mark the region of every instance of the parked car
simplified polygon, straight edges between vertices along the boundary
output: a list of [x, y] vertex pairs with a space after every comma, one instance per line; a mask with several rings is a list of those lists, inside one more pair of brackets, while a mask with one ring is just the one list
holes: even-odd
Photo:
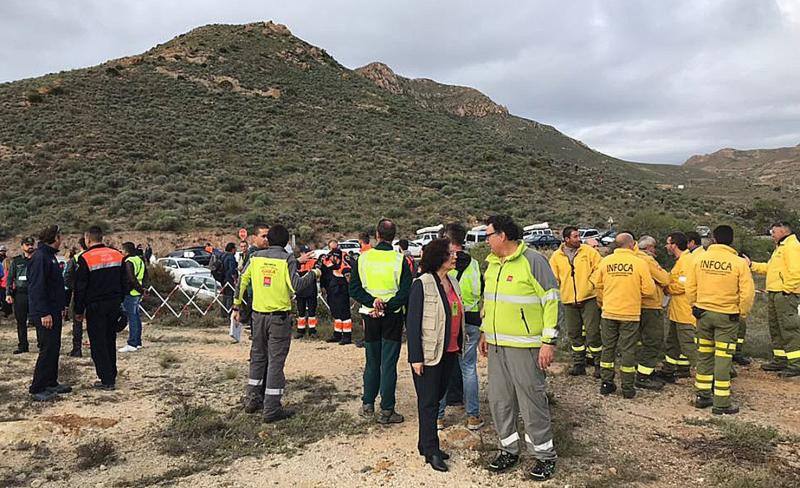
[[180, 283], [182, 277], [189, 275], [198, 275], [211, 276], [211, 271], [207, 268], [202, 266], [196, 261], [189, 258], [171, 257], [157, 259], [157, 264], [163, 266], [171, 275], [175, 283]]
[[341, 252], [356, 256], [360, 255], [361, 248], [358, 242], [348, 241], [343, 241], [339, 243], [339, 248], [343, 251]]
[[215, 280], [212, 276], [199, 274], [195, 275], [183, 275], [180, 279], [179, 285], [181, 289], [187, 293], [190, 297], [196, 294], [198, 298], [213, 300], [217, 295], [221, 293], [222, 287], [220, 283]]
[[589, 229], [578, 229], [579, 235], [581, 239], [581, 242], [585, 243], [588, 239], [592, 238], [599, 239], [600, 232], [596, 229], [591, 228]]
[[[413, 258], [420, 258], [422, 254], [422, 246], [418, 242], [412, 241], [408, 241], [408, 250]], [[400, 251], [400, 247], [396, 244], [400, 241], [396, 239], [392, 243], [395, 250]]]
[[538, 249], [557, 249], [561, 244], [561, 240], [553, 235], [533, 235], [529, 237], [524, 239], [524, 242], [530, 247]]
[[616, 231], [610, 230], [600, 235], [599, 238], [597, 238], [601, 245], [608, 246], [614, 243], [617, 233]]
[[202, 247], [196, 246], [198, 247], [192, 247], [180, 249], [173, 251], [168, 254], [168, 257], [190, 258], [204, 266], [208, 266], [210, 263], [212, 255], [209, 253]]

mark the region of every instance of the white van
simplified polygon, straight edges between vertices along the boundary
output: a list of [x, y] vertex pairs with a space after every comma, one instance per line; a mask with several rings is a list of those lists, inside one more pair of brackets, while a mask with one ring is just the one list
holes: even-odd
[[469, 248], [486, 241], [486, 225], [480, 225], [473, 228], [467, 232], [466, 237], [465, 247]]
[[523, 239], [530, 240], [532, 237], [542, 235], [553, 236], [553, 233], [549, 226], [549, 222], [544, 222], [525, 226], [523, 229]]
[[425, 245], [429, 242], [439, 237], [439, 232], [445, 227], [441, 224], [434, 226], [421, 228], [416, 231], [417, 238], [413, 241], [421, 246]]

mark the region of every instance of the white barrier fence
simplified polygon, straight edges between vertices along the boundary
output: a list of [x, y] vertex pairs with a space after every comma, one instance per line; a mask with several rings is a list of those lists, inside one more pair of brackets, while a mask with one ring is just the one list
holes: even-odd
[[[157, 303], [154, 309], [150, 303], [140, 302], [139, 307], [140, 311], [151, 321], [166, 310], [178, 319], [190, 314], [195, 310], [204, 317], [209, 313], [218, 309], [214, 306], [217, 305], [229, 315], [232, 311], [233, 306], [227, 306], [221, 299], [228, 288], [232, 297], [236, 292], [235, 287], [227, 283], [221, 287], [208, 288], [204, 283], [197, 287], [191, 287], [189, 291], [180, 285], [176, 285], [170, 292], [164, 295], [151, 285], [146, 291], [150, 302], [155, 299]], [[186, 302], [173, 306], [169, 300], [176, 301], [181, 295], [185, 298]], [[318, 298], [329, 311], [330, 307], [320, 292]], [[148, 311], [146, 305], [150, 307], [152, 311]]]

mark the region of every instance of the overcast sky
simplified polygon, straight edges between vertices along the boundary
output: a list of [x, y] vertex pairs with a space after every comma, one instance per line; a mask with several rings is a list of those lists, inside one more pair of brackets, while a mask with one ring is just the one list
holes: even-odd
[[287, 25], [296, 36], [325, 49], [343, 65], [353, 68], [378, 60], [387, 64], [399, 74], [476, 87], [517, 115], [547, 123], [603, 152], [632, 161], [680, 163], [693, 154], [711, 152], [723, 147], [761, 148], [800, 145], [800, 0], [677, 0], [469, 1], [465, 0], [373, 1], [161, 0], [0, 0], [0, 82], [98, 64], [109, 59], [139, 53], [194, 27], [210, 23], [243, 23], [273, 19]]

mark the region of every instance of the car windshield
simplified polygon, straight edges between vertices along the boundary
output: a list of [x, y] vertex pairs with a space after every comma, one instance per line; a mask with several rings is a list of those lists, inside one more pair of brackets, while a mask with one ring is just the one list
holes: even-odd
[[179, 268], [201, 268], [202, 266], [198, 263], [195, 261], [187, 259], [178, 261]]

